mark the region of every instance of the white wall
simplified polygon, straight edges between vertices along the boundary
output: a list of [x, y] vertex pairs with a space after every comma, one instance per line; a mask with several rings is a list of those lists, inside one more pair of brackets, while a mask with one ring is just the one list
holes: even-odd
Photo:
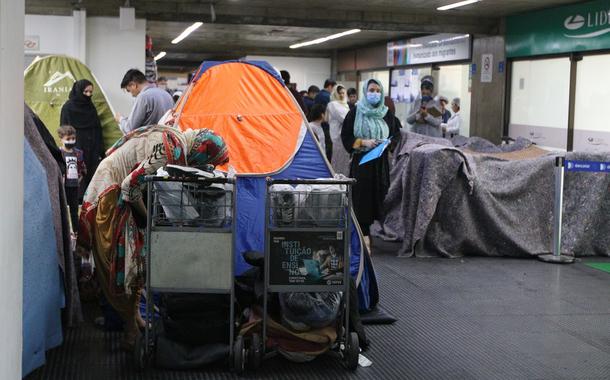
[[3, 308], [0, 312], [0, 379], [21, 379], [22, 331], [23, 245], [23, 155], [24, 148], [23, 117], [23, 78], [24, 0], [14, 0], [10, 1], [0, 1], [0, 112], [3, 116], [0, 122], [0, 161], [8, 164], [3, 166], [3, 176], [8, 179], [0, 187], [0, 261], [0, 304]]
[[136, 68], [144, 72], [145, 60], [145, 44], [146, 20], [136, 19], [136, 30], [119, 30], [119, 18], [92, 17], [87, 19], [87, 64], [103, 88], [115, 112], [119, 112], [123, 115], [128, 115], [133, 104], [133, 98], [119, 87], [125, 72], [132, 68]]
[[282, 57], [271, 56], [248, 56], [244, 59], [251, 60], [259, 60], [266, 61], [279, 71], [286, 70], [291, 74], [291, 82], [296, 83], [298, 91], [305, 90], [311, 85], [315, 85], [322, 88], [325, 80], [331, 77], [331, 59], [327, 58]]
[[39, 36], [40, 46], [40, 51], [25, 52], [28, 54], [37, 55], [45, 55], [58, 54], [72, 56], [76, 56], [74, 36], [74, 18], [70, 16], [25, 15], [25, 35], [32, 36]]
[[118, 18], [111, 18], [97, 17], [86, 18], [86, 12], [75, 11], [73, 16], [26, 15], [25, 26], [25, 35], [39, 36], [40, 44], [40, 51], [26, 51], [27, 59], [31, 60], [36, 55], [49, 55], [54, 54], [71, 56], [79, 59], [89, 67], [100, 83], [105, 92], [110, 103], [116, 112], [123, 114], [129, 114], [133, 102], [131, 96], [120, 89], [120, 83], [126, 71], [131, 68], [137, 68], [144, 71], [145, 53], [145, 42], [146, 24], [145, 20], [136, 20], [136, 26], [135, 30], [120, 31]]

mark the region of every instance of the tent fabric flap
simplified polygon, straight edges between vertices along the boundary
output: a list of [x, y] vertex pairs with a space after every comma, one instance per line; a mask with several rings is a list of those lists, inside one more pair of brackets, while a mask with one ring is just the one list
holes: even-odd
[[54, 55], [35, 60], [25, 71], [24, 85], [25, 91], [24, 96], [26, 104], [37, 114], [53, 135], [59, 144], [59, 140], [56, 133], [60, 123], [61, 109], [67, 100], [74, 82], [81, 79], [86, 79], [94, 84], [93, 100], [102, 126], [105, 149], [111, 147], [122, 135], [115, 120], [114, 115], [101, 87], [88, 67], [75, 58]]
[[[254, 65], [233, 62], [213, 66], [203, 72], [198, 80], [192, 84], [193, 88], [184, 104], [176, 107], [181, 110], [178, 118], [181, 130], [206, 128], [212, 130], [223, 137], [229, 149], [230, 165], [234, 168], [237, 174], [266, 175], [278, 172], [290, 162], [299, 146], [302, 131], [305, 127], [301, 112], [284, 86], [265, 71]], [[218, 168], [227, 171], [229, 166]]]

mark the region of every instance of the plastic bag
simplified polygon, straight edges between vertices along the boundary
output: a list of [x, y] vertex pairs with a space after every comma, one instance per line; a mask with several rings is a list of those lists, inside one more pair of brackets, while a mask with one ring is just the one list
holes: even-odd
[[287, 327], [295, 331], [307, 331], [313, 328], [320, 328], [328, 326], [336, 321], [341, 305], [342, 293], [338, 292], [304, 293], [298, 291], [294, 293], [280, 293], [279, 298], [282, 317], [282, 323]]
[[195, 207], [195, 202], [187, 191], [183, 190], [183, 183], [179, 182], [155, 182], [154, 184], [158, 200], [162, 207], [166, 218], [168, 222], [172, 223], [195, 220], [200, 217]]
[[272, 185], [270, 188], [270, 199], [273, 212], [272, 218], [275, 225], [279, 226], [292, 225], [295, 221], [295, 208], [297, 205], [297, 198], [294, 192], [295, 190], [291, 185]]
[[344, 208], [347, 201], [345, 185], [331, 185], [322, 184], [318, 185], [301, 185], [297, 186], [296, 191], [306, 191], [306, 196], [301, 199], [299, 216], [299, 220], [308, 221], [311, 225], [321, 227], [339, 227], [343, 225], [345, 217], [344, 214]]
[[219, 227], [223, 226], [227, 218], [231, 216], [231, 197], [228, 198], [225, 185], [219, 184], [213, 184], [203, 189], [199, 189], [201, 195], [199, 201], [198, 207], [200, 216], [203, 223], [206, 227]]

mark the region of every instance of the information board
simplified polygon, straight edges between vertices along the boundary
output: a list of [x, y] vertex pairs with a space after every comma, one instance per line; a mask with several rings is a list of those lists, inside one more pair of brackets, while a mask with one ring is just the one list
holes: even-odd
[[269, 271], [269, 286], [319, 285], [344, 285], [344, 262], [345, 244], [343, 231], [322, 232], [300, 231], [271, 231], [270, 236]]

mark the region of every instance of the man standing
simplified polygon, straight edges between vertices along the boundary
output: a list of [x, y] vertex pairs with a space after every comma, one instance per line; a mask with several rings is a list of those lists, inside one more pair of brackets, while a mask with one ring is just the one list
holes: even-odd
[[157, 87], [167, 92], [171, 95], [172, 95], [172, 91], [168, 88], [168, 80], [166, 77], [162, 76], [158, 78], [157, 83]]
[[285, 70], [280, 70], [280, 74], [284, 82], [302, 110], [305, 115], [309, 114], [308, 113], [308, 109], [305, 104], [301, 95], [296, 89], [294, 85], [290, 82], [290, 76], [289, 72]]
[[330, 97], [331, 93], [333, 90], [336, 84], [335, 80], [327, 79], [324, 84], [324, 88], [323, 88], [314, 99], [315, 104], [321, 104], [325, 106], [327, 106], [330, 101]]
[[442, 123], [441, 127], [444, 137], [452, 138], [460, 133], [461, 118], [460, 113], [460, 98], [454, 98], [451, 105], [453, 114], [446, 123]]
[[442, 122], [446, 124], [451, 116], [451, 112], [446, 108], [449, 103], [448, 99], [444, 96], [439, 96], [440, 110], [442, 114]]
[[156, 124], [167, 111], [173, 108], [174, 104], [172, 97], [165, 91], [148, 82], [144, 74], [140, 71], [136, 69], [129, 69], [125, 75], [121, 83], [121, 88], [130, 93], [136, 100], [129, 117], [124, 117], [119, 114], [115, 116], [121, 130], [125, 134], [143, 126]]
[[320, 90], [317, 86], [313, 85], [308, 88], [307, 95], [303, 97], [304, 103], [310, 112], [314, 104], [314, 100], [317, 95], [320, 91]]
[[441, 125], [442, 121], [442, 115], [438, 106], [432, 97], [434, 89], [433, 77], [429, 76], [424, 76], [421, 81], [420, 94], [414, 102], [411, 114], [407, 118], [407, 123], [412, 124], [412, 132], [433, 137], [442, 137]]
[[357, 91], [355, 88], [350, 88], [347, 90], [348, 100], [348, 104], [350, 108], [350, 110], [354, 108], [358, 100], [358, 96]]

